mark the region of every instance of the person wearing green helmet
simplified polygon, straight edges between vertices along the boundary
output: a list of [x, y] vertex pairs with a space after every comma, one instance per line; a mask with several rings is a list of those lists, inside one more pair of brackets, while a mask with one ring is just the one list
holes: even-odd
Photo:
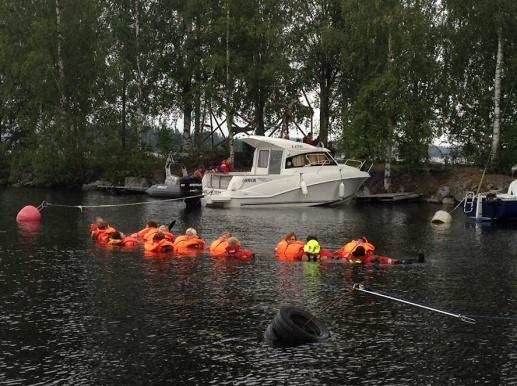
[[315, 261], [319, 260], [321, 247], [316, 237], [311, 235], [310, 234], [307, 238], [303, 248], [304, 254], [303, 252], [302, 260], [311, 261]]

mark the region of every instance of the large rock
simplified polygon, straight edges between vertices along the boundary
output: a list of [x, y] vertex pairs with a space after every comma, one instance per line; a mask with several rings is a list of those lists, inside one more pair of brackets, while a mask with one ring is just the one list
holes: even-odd
[[436, 203], [442, 203], [445, 197], [450, 197], [451, 191], [449, 187], [450, 186], [440, 186], [437, 192], [430, 197], [429, 197], [427, 201], [429, 202]]

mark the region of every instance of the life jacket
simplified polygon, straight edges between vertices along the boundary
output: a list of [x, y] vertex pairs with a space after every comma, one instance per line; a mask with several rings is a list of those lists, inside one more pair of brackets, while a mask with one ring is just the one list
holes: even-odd
[[292, 241], [288, 241], [284, 239], [279, 242], [275, 248], [275, 253], [278, 259], [285, 260], [300, 260], [303, 254], [304, 244], [302, 241], [298, 240]]
[[203, 251], [205, 243], [202, 239], [196, 236], [187, 239], [185, 235], [180, 235], [175, 239], [174, 244], [174, 249], [175, 253], [180, 254], [187, 254], [198, 253], [199, 251]]
[[117, 231], [116, 230], [116, 229], [108, 225], [108, 226], [103, 229], [99, 229], [98, 226], [92, 233], [92, 239], [100, 243], [107, 243], [109, 240], [109, 236]]
[[167, 252], [173, 252], [174, 248], [174, 246], [172, 242], [166, 239], [161, 239], [159, 240], [154, 240], [148, 241], [144, 243], [144, 250], [150, 252], [162, 253]]
[[117, 246], [123, 248], [132, 248], [139, 244], [139, 241], [135, 238], [131, 236], [127, 236], [121, 239], [109, 239], [108, 244], [108, 245]]
[[138, 231], [139, 238], [143, 240], [144, 242], [151, 241], [156, 234], [160, 231], [158, 227], [149, 227], [145, 229], [139, 232]]
[[365, 252], [365, 256], [373, 256], [375, 250], [375, 246], [371, 243], [362, 239], [357, 239], [349, 242], [344, 245], [340, 248], [334, 252], [334, 256], [341, 258], [353, 259], [353, 254], [359, 246], [363, 247]]
[[221, 237], [219, 237], [210, 244], [209, 248], [209, 252], [213, 257], [224, 256], [226, 253], [226, 249], [228, 245], [227, 238]]
[[161, 230], [163, 231], [159, 231], [162, 232], [165, 238], [166, 239], [172, 242], [174, 241], [174, 234], [171, 232], [165, 231]]

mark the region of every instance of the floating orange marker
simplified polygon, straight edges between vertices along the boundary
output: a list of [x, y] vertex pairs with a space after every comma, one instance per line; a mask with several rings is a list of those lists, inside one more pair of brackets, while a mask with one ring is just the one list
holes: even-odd
[[36, 207], [29, 205], [24, 207], [18, 212], [16, 219], [17, 222], [37, 222], [41, 220], [41, 213]]

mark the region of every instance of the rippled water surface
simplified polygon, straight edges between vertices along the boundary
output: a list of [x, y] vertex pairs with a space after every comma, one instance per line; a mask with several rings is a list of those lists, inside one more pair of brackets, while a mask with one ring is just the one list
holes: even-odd
[[[453, 213], [453, 222], [449, 227], [431, 225], [430, 219], [438, 207], [420, 203], [397, 205], [353, 204], [340, 208], [218, 210], [205, 208], [188, 212], [182, 202], [165, 202], [143, 205], [81, 210], [63, 207], [46, 207], [40, 226], [17, 227], [15, 215], [26, 204], [38, 205], [42, 201], [67, 205], [119, 204], [152, 200], [145, 196], [113, 196], [40, 190], [0, 189], [0, 384], [212, 384], [216, 385], [319, 384], [434, 384], [517, 384], [517, 298], [517, 225], [476, 225], [466, 220], [460, 208]], [[137, 231], [149, 218], [165, 224], [176, 218], [175, 232], [193, 225], [207, 242], [227, 228], [240, 237], [245, 247], [254, 249], [258, 255], [252, 262], [216, 261], [206, 256], [183, 258], [147, 258], [140, 249], [128, 252], [98, 248], [88, 239], [88, 226], [98, 214], [125, 232]], [[426, 263], [403, 266], [361, 267], [339, 263], [277, 262], [272, 252], [277, 241], [291, 229], [303, 237], [314, 233], [325, 247], [335, 248], [354, 236], [365, 235], [376, 244], [379, 253], [403, 259], [415, 258], [419, 249], [425, 252]], [[280, 306], [293, 303], [315, 314], [328, 325], [332, 337], [324, 343], [287, 348], [272, 348], [263, 341], [263, 333]], [[375, 289], [395, 297], [453, 313], [476, 316], [477, 324], [466, 324], [457, 318], [352, 290], [353, 283], [368, 282]]]

